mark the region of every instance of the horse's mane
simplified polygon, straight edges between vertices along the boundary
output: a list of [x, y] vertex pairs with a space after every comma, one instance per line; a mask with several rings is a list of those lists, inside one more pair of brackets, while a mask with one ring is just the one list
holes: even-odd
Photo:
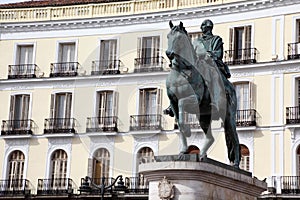
[[184, 27], [180, 25], [177, 25], [172, 27], [172, 31], [178, 31], [188, 36], [188, 32], [186, 31], [185, 27]]

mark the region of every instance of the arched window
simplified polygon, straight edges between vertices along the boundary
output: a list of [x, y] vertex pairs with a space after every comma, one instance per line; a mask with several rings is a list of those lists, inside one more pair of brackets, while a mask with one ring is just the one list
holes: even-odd
[[54, 151], [51, 157], [51, 176], [50, 176], [52, 181], [51, 182], [51, 186], [54, 187], [63, 188], [66, 186], [67, 182], [67, 162], [68, 158], [67, 154], [64, 150], [60, 149], [55, 151]]
[[244, 170], [249, 171], [250, 169], [250, 154], [249, 149], [244, 145], [242, 144], [240, 145], [241, 149], [241, 155], [240, 168]]
[[190, 145], [188, 148], [188, 153], [191, 154], [200, 154], [200, 151], [198, 147], [194, 145]]
[[22, 187], [22, 182], [24, 170], [25, 157], [23, 153], [21, 151], [17, 150], [11, 153], [8, 160], [8, 177], [9, 181], [8, 185], [10, 187], [8, 188], [13, 187], [16, 189], [16, 187]]
[[297, 152], [295, 153], [297, 153], [296, 157], [297, 163], [297, 174], [299, 177], [300, 173], [300, 144], [297, 148]]
[[145, 147], [141, 148], [138, 152], [137, 159], [138, 157], [138, 164], [147, 163], [154, 162], [154, 153], [152, 149], [148, 147]]
[[93, 172], [92, 176], [95, 184], [101, 184], [101, 178], [104, 177], [105, 177], [107, 181], [109, 177], [110, 156], [110, 154], [108, 150], [104, 148], [100, 148], [94, 153], [93, 160]]

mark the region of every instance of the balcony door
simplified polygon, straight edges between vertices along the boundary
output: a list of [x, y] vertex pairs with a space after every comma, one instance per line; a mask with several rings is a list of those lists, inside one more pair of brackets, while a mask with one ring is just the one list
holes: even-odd
[[104, 68], [106, 70], [112, 70], [117, 69], [118, 65], [117, 60], [117, 40], [115, 39], [113, 40], [101, 40], [100, 45], [100, 63], [99, 67], [102, 68]]
[[244, 26], [240, 27], [230, 28], [230, 40], [229, 42], [230, 52], [232, 52], [231, 57], [233, 57], [234, 60], [250, 60], [251, 58], [251, 26]]
[[117, 93], [113, 91], [99, 91], [97, 94], [97, 102], [98, 106], [97, 107], [97, 111], [98, 125], [102, 127], [115, 126], [114, 121], [114, 117], [116, 116], [117, 110]]
[[94, 180], [94, 184], [95, 183], [99, 185], [101, 184], [101, 178], [104, 177], [106, 178], [106, 184], [110, 182], [107, 182], [109, 177], [110, 161], [110, 155], [108, 150], [104, 148], [100, 148], [94, 153], [93, 160], [93, 174], [92, 176]]
[[57, 93], [51, 95], [51, 106], [50, 111], [51, 109], [51, 118], [55, 118], [53, 120], [53, 125], [57, 127], [58, 128], [67, 128], [70, 126], [71, 122], [70, 117], [71, 119], [72, 100], [72, 93]]
[[76, 67], [74, 63], [75, 61], [75, 43], [61, 43], [60, 45], [59, 43], [58, 61], [59, 64], [55, 67], [54, 72], [73, 72], [75, 71], [77, 66]]
[[252, 88], [252, 84], [249, 82], [239, 82], [241, 83], [236, 83], [234, 84], [236, 92], [237, 98], [237, 121], [241, 121], [243, 122], [248, 121], [252, 121], [251, 114], [250, 110], [252, 106], [251, 103], [252, 103], [251, 98], [252, 100], [252, 92], [251, 94]]
[[160, 45], [160, 37], [158, 36], [153, 36], [149, 37], [142, 37], [138, 38], [138, 55], [137, 55], [141, 65], [146, 66], [158, 65], [160, 61], [160, 53], [159, 49]]
[[67, 163], [68, 158], [67, 153], [63, 150], [61, 149], [54, 151], [51, 157], [51, 165], [50, 178], [51, 176], [50, 184], [53, 190], [54, 189], [65, 189], [67, 186], [67, 167], [68, 161]]
[[14, 151], [10, 154], [8, 162], [8, 188], [12, 190], [18, 190], [22, 189], [23, 185], [24, 167], [25, 160], [25, 156], [21, 151], [17, 150], [15, 151]]
[[13, 130], [18, 129], [26, 127], [26, 124], [30, 122], [28, 121], [29, 115], [29, 111], [30, 95], [24, 94], [20, 94], [22, 95], [13, 95], [11, 96], [10, 109], [10, 125]]
[[12, 71], [12, 73], [13, 75], [34, 74], [33, 59], [33, 50], [34, 46], [32, 45], [18, 45], [17, 48], [16, 59], [15, 66], [13, 66]]

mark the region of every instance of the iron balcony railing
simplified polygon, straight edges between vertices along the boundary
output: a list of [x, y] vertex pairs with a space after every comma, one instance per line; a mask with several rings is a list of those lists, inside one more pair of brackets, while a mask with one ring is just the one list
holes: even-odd
[[73, 194], [76, 188], [76, 186], [71, 178], [55, 178], [53, 179], [38, 179], [37, 191], [37, 195], [51, 195], [55, 196], [64, 195], [68, 195]]
[[14, 79], [31, 78], [36, 78], [36, 74], [37, 66], [36, 64], [20, 64], [16, 65], [9, 65], [8, 68], [8, 79]]
[[147, 130], [161, 130], [162, 128], [162, 116], [157, 114], [150, 114], [148, 115], [131, 115], [130, 118], [130, 131]]
[[224, 62], [228, 65], [248, 64], [256, 63], [257, 62], [258, 50], [255, 48], [246, 48], [244, 49], [232, 50], [228, 50], [224, 51], [225, 55], [224, 58]]
[[0, 180], [0, 197], [4, 197], [13, 196], [11, 197], [18, 196], [22, 196], [31, 194], [32, 186], [28, 179], [6, 179], [4, 180]]
[[[186, 124], [190, 126], [190, 128], [195, 129], [201, 129], [201, 127], [199, 123], [199, 121], [196, 116], [197, 115], [186, 113], [184, 114], [184, 118], [185, 124]], [[175, 120], [174, 129], [178, 129], [178, 124]]]
[[118, 126], [117, 120], [118, 122], [118, 118], [115, 116], [110, 116], [108, 117], [91, 117], [87, 118], [86, 131], [87, 132], [116, 132], [118, 131], [117, 124]]
[[297, 107], [287, 107], [286, 110], [286, 124], [296, 124], [300, 123], [300, 111], [299, 106], [295, 106]]
[[299, 59], [300, 57], [300, 42], [296, 42], [298, 43], [288, 43], [288, 60], [293, 59]]
[[1, 131], [1, 135], [29, 135], [33, 134], [33, 131], [34, 121], [30, 119], [25, 119], [27, 120], [3, 120], [2, 122]]
[[284, 194], [300, 194], [300, 176], [282, 176], [281, 178], [280, 176], [281, 186], [281, 193]]
[[50, 70], [50, 77], [69, 77], [76, 76], [78, 75], [78, 71], [79, 63], [77, 62], [63, 62], [59, 63], [51, 63]]
[[97, 61], [92, 61], [92, 68], [91, 75], [98, 75], [115, 74], [120, 74], [120, 67], [121, 61], [119, 60], [101, 60]]
[[[100, 189], [103, 182], [105, 187], [109, 186], [113, 184], [115, 180], [115, 178], [109, 177], [96, 178], [84, 177], [86, 178], [81, 178], [81, 185], [79, 188], [80, 194], [85, 193], [85, 194], [87, 193], [91, 195], [97, 195], [101, 194], [101, 190]], [[113, 189], [114, 188], [110, 188], [106, 190], [105, 189], [104, 193], [112, 193]]]
[[142, 176], [138, 177], [126, 177], [125, 180], [125, 185], [127, 188], [127, 192], [131, 193], [140, 194], [148, 194], [149, 190], [149, 183], [147, 179]]
[[134, 67], [135, 65], [134, 71], [135, 73], [144, 72], [152, 72], [163, 71], [165, 67], [166, 63], [166, 61], [163, 56], [158, 56], [156, 57], [149, 57], [135, 58], [134, 63]]
[[75, 127], [75, 121], [77, 121], [73, 118], [47, 118], [49, 119], [45, 119], [44, 126], [44, 132], [45, 134], [54, 133], [74, 133], [76, 132]]
[[236, 117], [236, 126], [242, 127], [255, 126], [256, 126], [256, 110], [254, 109], [246, 109], [244, 110], [237, 110]]

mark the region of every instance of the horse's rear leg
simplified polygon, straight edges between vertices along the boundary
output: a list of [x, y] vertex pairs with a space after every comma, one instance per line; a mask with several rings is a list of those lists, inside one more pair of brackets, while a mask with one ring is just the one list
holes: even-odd
[[199, 117], [199, 119], [200, 125], [203, 130], [205, 135], [205, 139], [204, 144], [200, 149], [200, 160], [207, 155], [207, 152], [210, 147], [214, 142], [215, 140], [212, 134], [211, 127], [211, 116], [207, 115], [208, 116], [201, 116], [201, 121]]

